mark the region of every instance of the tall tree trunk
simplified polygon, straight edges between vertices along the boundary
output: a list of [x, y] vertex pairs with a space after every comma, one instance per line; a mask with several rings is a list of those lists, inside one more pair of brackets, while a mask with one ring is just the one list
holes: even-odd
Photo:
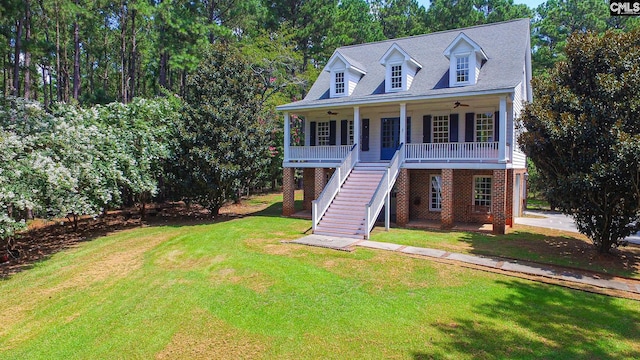
[[161, 54], [160, 63], [159, 85], [163, 88], [168, 88], [167, 83], [168, 64], [168, 60], [169, 54], [165, 51], [164, 50]]
[[121, 29], [121, 55], [121, 92], [120, 96], [122, 102], [127, 103], [128, 96], [127, 91], [127, 82], [128, 78], [127, 74], [126, 57], [127, 56], [126, 49], [126, 4], [124, 0], [121, 3], [120, 25]]
[[136, 79], [136, 60], [137, 54], [136, 33], [135, 24], [136, 14], [136, 10], [132, 8], [131, 15], [131, 37], [132, 35], [131, 44], [131, 48], [130, 69], [129, 73], [130, 75], [129, 79], [130, 83], [129, 100], [133, 99], [135, 97]]
[[22, 40], [23, 18], [16, 21], [16, 33], [14, 55], [14, 61], [13, 84], [13, 96], [19, 96], [20, 90], [20, 56]]
[[57, 2], [55, 7], [56, 11], [56, 85], [57, 101], [62, 101], [62, 88], [61, 83], [62, 79], [61, 72], [61, 67], [60, 54], [61, 56], [60, 47], [60, 35], [59, 12], [58, 5]]
[[[74, 62], [73, 85], [73, 98], [77, 101], [79, 96], [80, 88], [80, 47], [79, 30], [79, 26], [78, 19], [80, 15], [76, 14], [74, 24]], [[78, 0], [75, 0], [76, 8], [78, 5]]]
[[47, 82], [46, 66], [42, 64], [41, 69], [42, 76], [43, 82], [43, 99], [44, 107], [47, 109], [49, 105], [49, 101], [47, 91], [47, 86], [48, 80]]
[[31, 36], [31, 19], [30, 2], [27, 0], [25, 0], [25, 48], [24, 65], [24, 97], [28, 99], [32, 99], [31, 88], [31, 53], [29, 48], [30, 44]]

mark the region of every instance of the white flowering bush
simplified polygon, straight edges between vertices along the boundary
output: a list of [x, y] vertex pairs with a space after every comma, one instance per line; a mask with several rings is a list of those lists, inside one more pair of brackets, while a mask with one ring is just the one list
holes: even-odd
[[135, 196], [138, 201], [147, 200], [157, 192], [157, 178], [161, 175], [163, 164], [171, 155], [167, 142], [171, 125], [176, 117], [178, 106], [164, 99], [156, 100], [137, 99], [128, 105], [117, 103], [85, 109], [58, 103], [48, 112], [37, 103], [18, 98], [0, 96], [0, 195], [0, 240], [10, 237], [19, 229], [24, 227], [23, 212], [28, 208], [39, 216], [50, 218], [66, 216], [74, 220], [74, 226], [77, 230], [77, 219], [83, 215], [98, 215], [108, 208], [121, 205], [123, 192]]

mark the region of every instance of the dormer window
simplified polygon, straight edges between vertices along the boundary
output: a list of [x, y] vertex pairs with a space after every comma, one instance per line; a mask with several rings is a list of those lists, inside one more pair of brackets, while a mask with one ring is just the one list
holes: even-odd
[[335, 75], [335, 93], [338, 94], [344, 94], [345, 91], [344, 72], [336, 72]]
[[402, 87], [402, 65], [394, 65], [392, 66], [391, 67], [391, 88], [394, 89], [401, 89]]
[[329, 72], [330, 80], [330, 97], [332, 98], [350, 96], [355, 89], [359, 81], [366, 73], [366, 72], [361, 64], [337, 51], [331, 57], [324, 70]]
[[416, 74], [422, 66], [398, 45], [395, 42], [387, 51], [380, 60], [380, 64], [386, 67], [385, 84], [385, 92], [396, 92], [409, 90]]
[[449, 82], [450, 86], [458, 86], [475, 85], [478, 79], [482, 65], [488, 58], [484, 51], [478, 44], [463, 33], [460, 33], [444, 51], [444, 56], [450, 60], [449, 77]]
[[456, 83], [465, 83], [469, 82], [469, 55], [465, 56], [456, 56]]

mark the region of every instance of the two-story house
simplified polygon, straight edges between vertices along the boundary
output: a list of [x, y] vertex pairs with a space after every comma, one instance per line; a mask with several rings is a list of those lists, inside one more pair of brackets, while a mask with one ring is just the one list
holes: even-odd
[[[528, 18], [398, 39], [341, 47], [336, 50], [304, 99], [277, 107], [284, 113], [284, 146], [283, 215], [294, 214], [294, 171], [303, 168], [304, 208], [311, 209], [314, 233], [367, 239], [379, 216], [384, 217], [386, 228], [394, 215], [397, 226], [404, 226], [411, 220], [438, 221], [442, 228], [450, 228], [456, 223], [484, 223], [493, 225], [493, 233], [503, 234], [513, 218], [522, 212], [522, 203], [526, 196], [526, 158], [516, 145], [518, 128], [516, 122], [525, 102], [532, 100], [530, 27]], [[291, 141], [291, 115], [304, 119], [304, 145], [292, 146]]]

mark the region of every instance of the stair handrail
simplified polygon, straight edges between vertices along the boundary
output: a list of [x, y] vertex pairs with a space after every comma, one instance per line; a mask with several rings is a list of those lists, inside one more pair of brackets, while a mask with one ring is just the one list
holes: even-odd
[[399, 173], [400, 168], [404, 161], [404, 143], [401, 143], [398, 149], [397, 149], [377, 187], [371, 200], [367, 205], [365, 211], [365, 238], [369, 240], [369, 235], [375, 224], [377, 218], [390, 192], [394, 185]]
[[357, 157], [354, 150], [357, 148], [357, 144], [354, 144], [339, 166], [338, 166], [321, 193], [316, 200], [312, 200], [312, 228], [314, 232], [322, 217], [335, 197], [339, 192], [342, 185], [345, 181], [349, 174], [355, 166], [357, 162]]

